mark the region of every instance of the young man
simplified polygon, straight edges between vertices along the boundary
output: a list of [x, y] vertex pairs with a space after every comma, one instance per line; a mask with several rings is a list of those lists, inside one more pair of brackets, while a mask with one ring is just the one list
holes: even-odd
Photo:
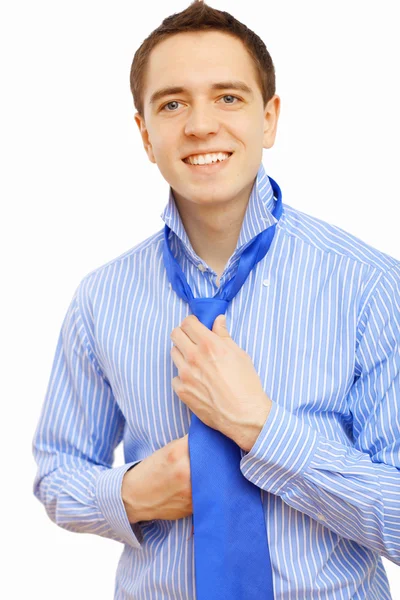
[[[138, 48], [132, 65], [131, 84], [137, 112], [135, 116], [147, 155], [170, 185], [170, 196], [161, 217], [170, 229], [169, 246], [196, 298], [218, 296], [235, 274], [244, 252], [258, 235], [275, 226], [272, 243], [226, 309], [226, 323], [218, 316], [210, 329], [193, 314], [168, 281], [164, 260], [164, 229], [88, 275], [80, 282], [63, 323], [43, 410], [34, 439], [34, 453], [39, 467], [33, 490], [53, 521], [71, 531], [93, 533], [125, 543], [116, 576], [115, 599], [191, 599], [196, 597], [191, 470], [188, 434], [193, 415], [240, 447], [240, 474], [260, 490], [270, 553], [274, 598], [387, 600], [391, 595], [380, 555], [400, 565], [400, 376], [400, 262], [343, 231], [284, 204], [281, 218], [274, 216], [280, 190], [261, 165], [262, 150], [274, 145], [280, 108], [272, 61], [262, 41], [230, 15], [196, 2], [181, 13], [171, 16]], [[113, 468], [113, 451], [123, 438], [126, 465]]]

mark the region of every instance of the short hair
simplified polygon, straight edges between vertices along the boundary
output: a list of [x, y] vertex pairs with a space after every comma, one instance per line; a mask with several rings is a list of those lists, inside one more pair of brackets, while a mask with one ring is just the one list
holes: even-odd
[[134, 106], [142, 118], [144, 115], [143, 94], [144, 80], [150, 54], [153, 48], [159, 43], [170, 36], [186, 32], [215, 30], [224, 32], [241, 40], [253, 60], [256, 70], [258, 83], [261, 91], [264, 104], [264, 108], [275, 93], [275, 68], [271, 57], [262, 39], [250, 29], [227, 12], [214, 9], [202, 1], [194, 0], [185, 10], [171, 15], [165, 18], [159, 27], [154, 30], [143, 42], [134, 55], [130, 73], [130, 87], [133, 97]]

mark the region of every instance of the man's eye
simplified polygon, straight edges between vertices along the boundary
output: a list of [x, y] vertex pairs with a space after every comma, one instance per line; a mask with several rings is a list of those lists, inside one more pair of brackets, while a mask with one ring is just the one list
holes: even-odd
[[[239, 100], [241, 99], [233, 95], [226, 95], [222, 97], [225, 98], [233, 98], [237, 100]], [[228, 104], [232, 104], [230, 101]]]
[[[174, 104], [178, 105], [181, 103], [177, 101], [171, 101], [161, 107], [161, 111], [164, 110], [167, 112], [175, 112], [175, 110], [174, 109], [170, 110], [166, 110], [166, 107], [167, 107]], [[241, 99], [233, 95], [225, 95], [220, 99], [225, 98], [230, 98], [235, 99], [240, 101]], [[225, 104], [233, 104], [233, 102], [230, 102], [226, 103], [225, 101]]]
[[[161, 110], [165, 110], [166, 107], [172, 104], [181, 104], [177, 101], [171, 101], [169, 102], [162, 107]], [[167, 110], [167, 112], [173, 112], [175, 111], [171, 111]]]

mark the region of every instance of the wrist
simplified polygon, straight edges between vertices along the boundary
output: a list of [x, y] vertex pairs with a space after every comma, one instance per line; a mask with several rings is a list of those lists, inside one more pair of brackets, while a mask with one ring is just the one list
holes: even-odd
[[242, 426], [235, 440], [236, 444], [245, 452], [249, 452], [255, 444], [261, 432], [264, 427], [271, 409], [272, 401], [269, 401], [268, 405], [261, 411], [259, 417], [255, 418], [252, 422]]
[[149, 518], [140, 501], [140, 496], [138, 492], [140, 488], [138, 484], [140, 472], [133, 468], [137, 466], [141, 463], [137, 463], [128, 469], [124, 475], [121, 488], [121, 496], [129, 522], [133, 524], [148, 520]]

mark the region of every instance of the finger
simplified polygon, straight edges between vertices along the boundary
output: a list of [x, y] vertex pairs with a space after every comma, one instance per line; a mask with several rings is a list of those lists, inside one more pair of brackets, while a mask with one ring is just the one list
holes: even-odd
[[180, 328], [186, 335], [194, 344], [199, 344], [201, 340], [205, 337], [209, 337], [211, 339], [215, 338], [215, 334], [207, 327], [194, 315], [190, 315], [181, 322]]
[[177, 346], [173, 346], [171, 349], [171, 357], [173, 361], [179, 372], [183, 367], [186, 363], [185, 359], [183, 355]]
[[193, 348], [194, 343], [192, 341], [184, 331], [179, 327], [173, 330], [170, 336], [171, 340], [184, 357], [186, 359], [189, 353]]

